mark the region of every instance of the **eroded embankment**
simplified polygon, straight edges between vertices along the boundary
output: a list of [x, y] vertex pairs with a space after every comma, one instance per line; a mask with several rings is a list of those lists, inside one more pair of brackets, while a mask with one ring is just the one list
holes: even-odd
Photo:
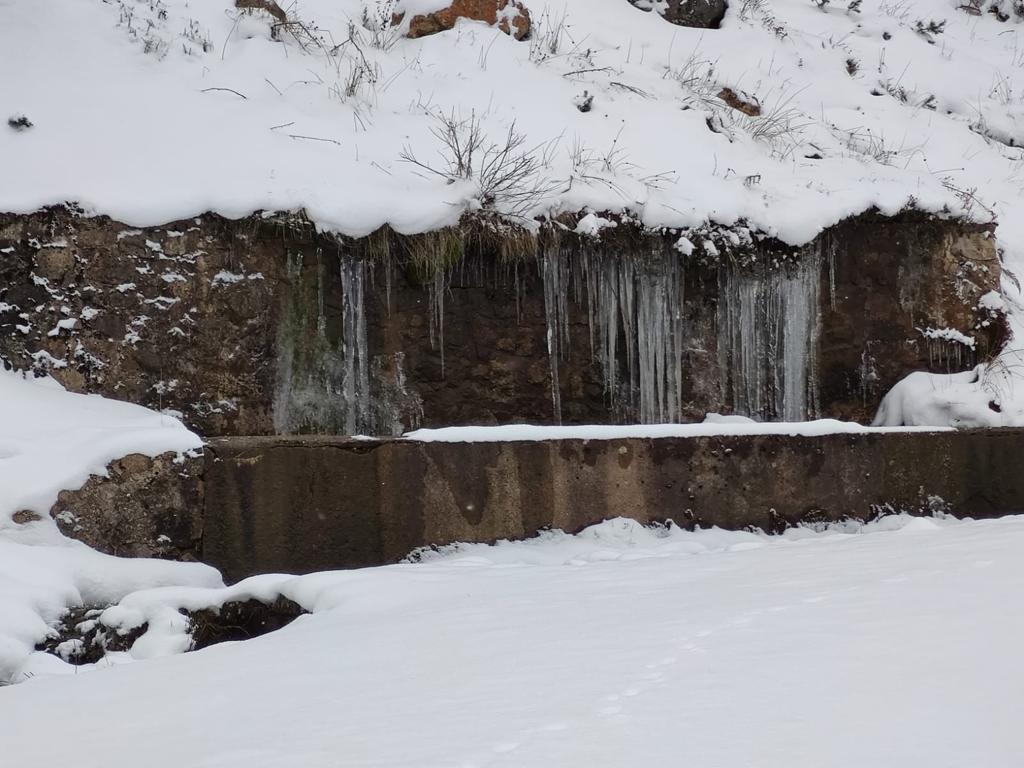
[[235, 222], [211, 214], [141, 230], [56, 207], [28, 216], [0, 215], [0, 356], [17, 367], [51, 373], [71, 390], [97, 393], [177, 412], [204, 436], [277, 433], [396, 434], [413, 427], [458, 424], [660, 422], [699, 420], [707, 412], [739, 413], [769, 420], [828, 416], [867, 421], [890, 387], [913, 370], [960, 371], [993, 354], [1005, 341], [1005, 322], [984, 296], [998, 287], [1000, 263], [988, 228], [911, 211], [889, 218], [870, 213], [839, 223], [805, 247], [793, 248], [742, 227], [649, 232], [626, 220], [591, 215], [549, 223], [537, 235], [475, 221], [425, 235], [403, 236], [386, 229], [357, 240], [322, 234], [300, 216], [255, 216]]

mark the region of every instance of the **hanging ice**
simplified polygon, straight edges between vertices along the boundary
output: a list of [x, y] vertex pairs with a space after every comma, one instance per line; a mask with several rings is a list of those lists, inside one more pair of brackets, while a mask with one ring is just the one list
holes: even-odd
[[324, 301], [325, 264], [323, 254], [317, 252], [317, 291], [315, 333], [310, 337], [308, 330], [314, 319], [310, 317], [307, 296], [302, 289], [303, 261], [302, 256], [289, 256], [288, 273], [293, 290], [279, 333], [277, 383], [274, 404], [274, 427], [279, 434], [305, 433], [363, 434], [376, 432], [375, 416], [370, 390], [370, 360], [368, 352], [365, 307], [365, 287], [367, 268], [365, 261], [341, 257], [339, 271], [342, 309], [340, 338], [335, 342], [328, 337]]
[[571, 285], [578, 301], [585, 292], [592, 352], [601, 365], [605, 390], [613, 411], [633, 416], [643, 423], [676, 422], [682, 417], [683, 297], [683, 269], [678, 252], [658, 248], [648, 253], [570, 252], [554, 246], [541, 254], [540, 272], [543, 279], [553, 406], [556, 420], [560, 421], [561, 400], [558, 362], [568, 354], [570, 337], [568, 292]]
[[344, 404], [344, 424], [345, 434], [360, 434], [372, 431], [369, 377], [369, 364], [366, 327], [364, 293], [366, 263], [361, 260], [342, 258], [340, 268], [343, 307], [342, 311], [343, 323], [341, 343], [341, 360], [343, 368], [342, 389]]
[[819, 298], [822, 255], [820, 248], [811, 248], [797, 265], [748, 269], [730, 265], [721, 269], [719, 280], [718, 341], [720, 366], [729, 383], [728, 392], [737, 413], [763, 420], [798, 421], [813, 417], [816, 411], [816, 352], [819, 318]]

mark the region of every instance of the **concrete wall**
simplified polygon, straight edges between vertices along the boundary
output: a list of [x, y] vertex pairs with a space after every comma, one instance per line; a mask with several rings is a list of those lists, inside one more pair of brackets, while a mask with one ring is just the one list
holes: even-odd
[[757, 436], [458, 444], [355, 440], [325, 437], [250, 437], [214, 439], [206, 452], [203, 559], [221, 569], [232, 580], [265, 571], [301, 572], [395, 562], [422, 545], [525, 537], [549, 526], [573, 532], [609, 517], [624, 516], [643, 521], [673, 520], [683, 526], [759, 527], [776, 531], [791, 523], [869, 517], [887, 509], [984, 517], [1024, 511], [1024, 429], [930, 433], [877, 433], [813, 437]]

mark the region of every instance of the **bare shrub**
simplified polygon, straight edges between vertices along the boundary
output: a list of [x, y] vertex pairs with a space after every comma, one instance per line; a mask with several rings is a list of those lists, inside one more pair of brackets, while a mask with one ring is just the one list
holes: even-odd
[[400, 29], [394, 24], [397, 0], [372, 0], [372, 8], [370, 3], [363, 4], [361, 24], [368, 34], [367, 42], [371, 47], [385, 51], [391, 50], [397, 43], [401, 37]]
[[548, 158], [543, 145], [528, 149], [525, 136], [517, 132], [515, 123], [511, 124], [502, 139], [496, 142], [488, 137], [475, 110], [467, 119], [453, 114], [436, 114], [431, 133], [440, 144], [439, 155], [441, 162], [436, 164], [421, 160], [409, 146], [404, 147], [399, 158], [429, 175], [444, 178], [449, 185], [459, 181], [470, 181], [476, 184], [480, 210], [515, 219], [522, 219], [548, 194], [554, 190], [554, 185], [542, 174]]

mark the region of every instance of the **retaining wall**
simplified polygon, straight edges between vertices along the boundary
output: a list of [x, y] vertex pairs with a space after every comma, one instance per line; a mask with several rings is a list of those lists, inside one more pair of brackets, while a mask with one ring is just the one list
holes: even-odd
[[610, 517], [623, 516], [644, 522], [671, 520], [683, 526], [757, 527], [776, 531], [794, 523], [870, 517], [889, 510], [985, 517], [1024, 511], [1024, 429], [1001, 429], [948, 432], [859, 433], [806, 437], [780, 435], [488, 443], [448, 443], [313, 437], [242, 437], [213, 439], [206, 453], [202, 557], [233, 580], [261, 572], [300, 572], [396, 562], [418, 546], [527, 537], [548, 526], [572, 532]]

